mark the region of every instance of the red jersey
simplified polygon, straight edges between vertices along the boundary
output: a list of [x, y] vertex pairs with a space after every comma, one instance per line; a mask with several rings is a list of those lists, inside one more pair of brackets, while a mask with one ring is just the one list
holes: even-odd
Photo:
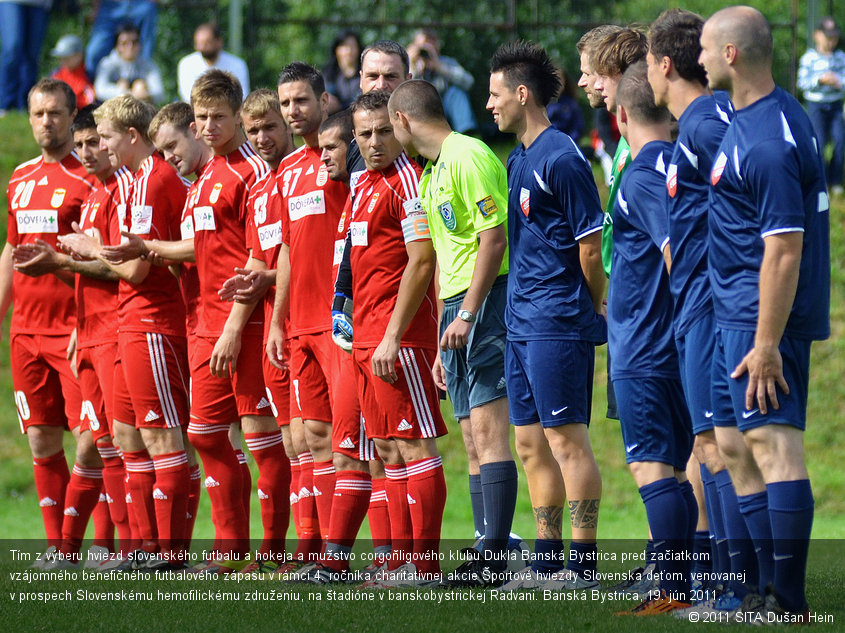
[[[197, 194], [193, 208], [194, 230], [194, 247], [200, 284], [200, 311], [197, 335], [207, 337], [217, 337], [222, 333], [233, 304], [221, 300], [218, 293], [224, 282], [232, 276], [236, 267], [244, 267], [249, 257], [246, 241], [246, 202], [250, 191], [256, 181], [270, 169], [247, 142], [225, 156], [214, 156], [197, 182]], [[263, 328], [263, 312], [255, 311], [245, 329], [245, 333], [251, 329], [261, 332]]]
[[[71, 222], [80, 220], [80, 208], [95, 186], [95, 178], [86, 174], [76, 154], [71, 153], [59, 162], [48, 163], [41, 156], [17, 167], [11, 176], [7, 190], [8, 208], [7, 242], [14, 247], [41, 239], [56, 248], [58, 235], [72, 232]], [[13, 309], [10, 333], [63, 335], [70, 333], [75, 326], [74, 291], [54, 275], [33, 278], [18, 272], [13, 272]]]
[[[144, 239], [155, 239], [172, 241], [180, 239], [180, 217], [185, 201], [188, 182], [181, 178], [174, 168], [155, 153], [143, 161], [131, 185], [129, 215], [126, 206], [118, 206], [118, 222], [112, 224], [111, 243], [120, 243], [120, 230], [130, 231]], [[177, 336], [185, 336], [185, 307], [180, 296], [178, 282], [167, 267], [151, 265], [147, 277], [140, 284], [132, 284], [123, 280], [119, 281], [118, 298], [118, 327], [121, 332], [149, 332]]]
[[[251, 250], [253, 258], [263, 261], [269, 269], [275, 269], [281, 244], [281, 200], [274, 171], [269, 171], [254, 186], [247, 200], [247, 247]], [[265, 295], [263, 302], [263, 310], [265, 322], [264, 341], [266, 343], [269, 325], [271, 321], [275, 297], [275, 285]], [[286, 333], [288, 323], [284, 325]]]
[[[353, 322], [355, 334], [353, 348], [376, 348], [381, 342], [394, 309], [402, 276], [408, 262], [406, 243], [431, 239], [425, 213], [419, 201], [418, 185], [421, 168], [403, 153], [387, 169], [380, 171], [368, 171], [358, 180], [350, 227], [352, 249], [350, 259], [353, 281]], [[402, 346], [434, 349], [437, 342], [437, 308], [432, 280], [420, 307], [401, 339]]]
[[[117, 342], [117, 329], [118, 283], [93, 278], [78, 273], [75, 277], [75, 293], [77, 313], [77, 348], [82, 349], [98, 345]], [[95, 228], [104, 239], [108, 239], [110, 228], [116, 220], [118, 205], [127, 203], [133, 176], [127, 168], [121, 167], [117, 172], [98, 185], [82, 206], [80, 226], [85, 232], [93, 235]]]
[[332, 273], [334, 245], [338, 224], [350, 189], [343, 183], [330, 180], [325, 165], [320, 161], [320, 149], [303, 146], [285, 158], [280, 165], [277, 175], [278, 184], [282, 198], [282, 241], [290, 247], [291, 273], [290, 298], [291, 337], [331, 330], [331, 304], [334, 292], [334, 279]]
[[51, 76], [68, 84], [73, 91], [76, 97], [76, 108], [80, 109], [92, 103], [96, 99], [94, 88], [85, 70], [84, 65], [81, 65], [74, 70], [70, 70], [64, 65]]
[[[179, 283], [186, 309], [186, 327], [189, 335], [196, 334], [199, 322], [200, 296], [199, 277], [196, 264], [192, 262], [182, 262], [180, 266], [180, 272]], [[193, 212], [194, 206], [199, 193], [198, 188], [199, 179], [190, 184], [180, 222], [180, 235], [183, 240], [195, 238]], [[205, 169], [211, 164], [209, 160], [200, 174], [200, 179]]]

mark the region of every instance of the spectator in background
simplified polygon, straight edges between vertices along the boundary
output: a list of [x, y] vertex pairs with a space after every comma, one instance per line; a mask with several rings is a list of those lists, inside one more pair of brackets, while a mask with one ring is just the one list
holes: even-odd
[[340, 31], [333, 41], [331, 48], [330, 59], [322, 71], [326, 84], [326, 90], [331, 97], [329, 105], [330, 112], [346, 109], [361, 92], [360, 87], [360, 77], [362, 44], [357, 33], [350, 30]]
[[99, 98], [104, 101], [120, 95], [129, 94], [140, 100], [161, 103], [164, 99], [164, 92], [160, 73], [156, 65], [149, 59], [140, 56], [141, 47], [139, 29], [130, 24], [121, 27], [116, 37], [114, 50], [100, 62], [95, 81], [95, 91]]
[[214, 23], [203, 23], [198, 26], [194, 33], [194, 46], [195, 52], [183, 57], [178, 64], [178, 86], [181, 99], [187, 103], [191, 102], [191, 91], [194, 83], [198, 77], [211, 68], [215, 68], [232, 73], [239, 80], [245, 98], [250, 91], [249, 74], [246, 63], [240, 58], [223, 50], [224, 42], [221, 31], [218, 25]]
[[476, 129], [477, 125], [468, 94], [474, 83], [474, 78], [453, 58], [440, 54], [440, 40], [436, 33], [429, 29], [418, 29], [407, 49], [411, 64], [411, 71], [414, 78], [427, 80], [436, 87], [441, 96], [448, 121], [455, 132], [464, 133]]
[[[108, 55], [120, 28], [126, 24], [132, 24], [138, 28], [141, 36], [141, 57], [151, 61], [155, 49], [158, 11], [157, 0], [92, 0], [91, 14], [95, 17], [86, 52], [86, 67], [89, 77], [96, 77], [100, 61]], [[100, 98], [105, 99], [101, 94]]]
[[80, 109], [92, 103], [96, 99], [94, 87], [84, 67], [84, 46], [82, 41], [78, 36], [69, 34], [61, 37], [50, 54], [59, 60], [61, 66], [53, 72], [51, 77], [65, 82], [71, 87], [76, 97], [77, 107]]
[[51, 0], [0, 0], [0, 116], [13, 109], [27, 110], [27, 93], [35, 83], [38, 75], [38, 63], [47, 28], [48, 16]]
[[557, 99], [546, 107], [548, 117], [552, 126], [570, 136], [577, 145], [584, 131], [584, 118], [576, 97], [575, 85], [568, 73], [561, 68], [562, 89]]
[[827, 182], [831, 192], [838, 195], [843, 194], [843, 165], [845, 161], [845, 120], [843, 120], [843, 96], [845, 96], [845, 53], [836, 49], [841, 32], [832, 17], [825, 17], [819, 23], [813, 35], [815, 47], [809, 50], [801, 57], [798, 75], [798, 86], [804, 93], [806, 108], [822, 150], [830, 140], [833, 146], [831, 159], [827, 166], [826, 173]]

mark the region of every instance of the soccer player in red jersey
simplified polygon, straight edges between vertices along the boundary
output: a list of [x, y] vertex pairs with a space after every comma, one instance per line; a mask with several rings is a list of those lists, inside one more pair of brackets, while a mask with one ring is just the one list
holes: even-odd
[[[10, 336], [10, 349], [15, 397], [22, 431], [26, 434], [33, 457], [35, 482], [49, 547], [61, 545], [66, 490], [70, 477], [62, 446], [64, 429], [71, 428], [77, 441], [76, 465], [87, 474], [100, 476], [102, 465], [89, 432], [84, 432], [81, 423], [81, 395], [67, 359], [69, 337], [76, 323], [71, 276], [61, 272], [37, 280], [14, 270], [13, 252], [16, 247], [42, 240], [55, 247], [58, 234], [71, 231], [71, 223], [79, 219], [81, 205], [93, 189], [93, 179], [88, 177], [78, 157], [74, 154], [70, 126], [76, 111], [75, 96], [68, 85], [58, 80], [41, 80], [33, 87], [28, 98], [30, 124], [36, 141], [41, 148], [41, 156], [16, 167], [7, 189], [9, 207], [7, 240], [0, 258], [0, 316], [5, 316], [14, 299]], [[99, 487], [90, 495], [94, 500], [91, 510], [99, 497]]]
[[[123, 462], [112, 441], [110, 422], [112, 418], [112, 388], [117, 347], [117, 275], [97, 260], [80, 260], [58, 252], [44, 240], [19, 246], [16, 269], [28, 275], [37, 276], [61, 270], [75, 273], [77, 334], [76, 339], [76, 364], [82, 396], [82, 418], [90, 431], [104, 465], [102, 472], [74, 466], [74, 477], [80, 483], [68, 487], [60, 553], [63, 559], [54, 566], [65, 566], [77, 557], [96, 492], [105, 503], [106, 515], [100, 521], [95, 514], [94, 544], [89, 551], [87, 564], [94, 565], [104, 560], [113, 548], [113, 531], [117, 525], [122, 549], [128, 552], [132, 539], [125, 501], [124, 472]], [[124, 167], [117, 170], [111, 166], [106, 150], [101, 149], [93, 114], [94, 106], [86, 106], [77, 115], [71, 127], [76, 151], [86, 172], [96, 177], [97, 185], [82, 205], [80, 229], [94, 235], [108, 235], [110, 222], [116, 217], [117, 205], [125, 202], [132, 176]], [[99, 494], [101, 486], [106, 494]]]
[[368, 436], [373, 438], [385, 466], [393, 549], [386, 573], [375, 582], [377, 586], [421, 585], [440, 578], [440, 568], [436, 557], [446, 496], [446, 485], [435, 439], [447, 432], [439, 410], [439, 397], [431, 373], [437, 342], [437, 309], [433, 286], [435, 259], [426, 217], [419, 200], [418, 181], [421, 169], [407, 157], [393, 134], [387, 110], [389, 95], [381, 90], [361, 95], [352, 107], [355, 136], [368, 170], [358, 181], [351, 219], [351, 263], [355, 301], [353, 316], [355, 330], [353, 353], [358, 375], [358, 390]]
[[[189, 467], [182, 436], [182, 427], [188, 420], [187, 367], [187, 346], [185, 336], [185, 310], [175, 277], [164, 267], [153, 266], [147, 260], [134, 260], [118, 265], [108, 264], [120, 277], [118, 293], [118, 349], [120, 364], [116, 369], [114, 387], [114, 436], [124, 455], [130, 513], [137, 524], [141, 541], [140, 550], [125, 564], [132, 568], [158, 569], [184, 565], [174, 559], [188, 537], [186, 520], [189, 489]], [[173, 239], [178, 235], [180, 214], [185, 200], [186, 182], [156, 153], [147, 133], [154, 111], [152, 107], [130, 96], [121, 96], [107, 101], [95, 111], [98, 133], [114, 167], [125, 166], [134, 174], [128, 205], [118, 208], [118, 222], [112, 225], [108, 243], [119, 243], [122, 232], [129, 231], [143, 237]], [[102, 247], [91, 250], [105, 263]], [[164, 556], [149, 555], [159, 549]]]
[[[292, 132], [304, 139], [304, 145], [282, 161], [276, 174], [282, 201], [282, 244], [278, 258], [275, 305], [266, 348], [270, 360], [278, 365], [283, 362], [284, 318], [290, 312], [291, 376], [294, 391], [305, 425], [309, 454], [299, 454], [301, 487], [299, 498], [299, 509], [303, 531], [296, 554], [299, 559], [319, 552], [328, 530], [335, 484], [335, 470], [332, 459], [332, 448], [330, 390], [332, 386], [333, 344], [331, 340], [331, 299], [333, 294], [331, 272], [337, 226], [349, 191], [344, 183], [330, 180], [318, 146], [318, 128], [325, 118], [328, 99], [322, 76], [315, 68], [301, 62], [293, 62], [283, 69], [279, 77], [278, 90], [281, 110]], [[310, 508], [312, 500], [316, 502], [316, 517]]]

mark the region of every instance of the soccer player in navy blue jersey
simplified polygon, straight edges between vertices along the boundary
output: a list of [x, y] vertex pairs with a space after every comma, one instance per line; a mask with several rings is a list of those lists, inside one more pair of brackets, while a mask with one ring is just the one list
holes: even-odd
[[731, 7], [715, 13], [703, 26], [700, 61], [707, 71], [710, 87], [729, 90], [736, 114], [723, 139], [711, 173], [711, 195], [709, 261], [717, 330], [714, 360], [714, 420], [732, 418], [751, 449], [753, 462], [725, 455], [758, 556], [761, 584], [768, 581], [761, 615], [806, 621], [805, 574], [814, 503], [803, 451], [811, 341], [829, 337], [829, 208], [822, 161], [809, 119], [797, 101], [775, 85], [771, 72], [773, 46], [770, 27], [763, 15], [750, 7]]
[[[554, 65], [544, 49], [530, 42], [519, 41], [500, 46], [491, 63], [490, 96], [487, 105], [501, 131], [515, 133], [520, 144], [508, 158], [508, 235], [510, 262], [505, 316], [508, 332], [505, 363], [511, 422], [515, 427], [516, 449], [524, 465], [537, 526], [536, 557], [532, 568], [504, 588], [584, 589], [595, 587], [596, 531], [602, 483], [586, 430], [590, 417], [595, 346], [606, 341], [606, 322], [601, 313], [605, 285], [600, 252], [603, 214], [589, 165], [571, 138], [551, 127], [545, 109], [561, 85]], [[567, 496], [572, 534], [569, 563], [563, 570], [565, 559], [561, 537], [563, 503]]]
[[[699, 39], [704, 20], [696, 14], [678, 9], [670, 9], [659, 16], [649, 29], [648, 76], [658, 105], [666, 106], [678, 121], [678, 137], [667, 171], [666, 190], [671, 258], [670, 288], [675, 302], [674, 327], [682, 380], [695, 434], [694, 457], [686, 469], [692, 482], [699, 467], [705, 494], [699, 496], [699, 523], [696, 533], [696, 552], [710, 552], [709, 535], [713, 534], [712, 571], [717, 577], [733, 570], [732, 578], [739, 578], [742, 574], [753, 575], [756, 584], [756, 560], [744, 521], [738, 509], [734, 488], [716, 442], [710, 391], [715, 330], [710, 286], [707, 269], [707, 251], [710, 172], [718, 147], [730, 121], [732, 107], [726, 93], [721, 91], [714, 95], [707, 85], [706, 73], [698, 61], [700, 50]], [[703, 603], [698, 609], [734, 610], [748, 591], [743, 583], [734, 579], [730, 594], [720, 598], [721, 587], [717, 584], [693, 598]], [[731, 451], [748, 450], [736, 429], [731, 435], [724, 434], [731, 442]]]
[[685, 473], [692, 446], [691, 422], [684, 400], [673, 333], [673, 302], [669, 287], [669, 231], [665, 199], [666, 172], [672, 156], [669, 111], [655, 104], [644, 61], [630, 66], [619, 83], [616, 98], [620, 130], [630, 144], [633, 160], [622, 177], [614, 211], [614, 248], [608, 300], [609, 341], [614, 360], [612, 368], [627, 461], [644, 503], [660, 572], [660, 597], [650, 597], [634, 609], [641, 614], [661, 613], [688, 607], [689, 563], [665, 556], [669, 552], [679, 552], [688, 549], [697, 517], [697, 506]]

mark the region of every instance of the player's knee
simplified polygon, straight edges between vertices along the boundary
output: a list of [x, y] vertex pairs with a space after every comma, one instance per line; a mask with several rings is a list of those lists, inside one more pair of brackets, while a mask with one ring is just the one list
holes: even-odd
[[333, 464], [336, 471], [355, 471], [369, 473], [369, 467], [367, 462], [355, 459], [341, 453], [333, 453]]
[[63, 429], [59, 427], [51, 427], [36, 425], [27, 428], [27, 437], [33, 457], [40, 458], [44, 458], [52, 456], [63, 450]]

